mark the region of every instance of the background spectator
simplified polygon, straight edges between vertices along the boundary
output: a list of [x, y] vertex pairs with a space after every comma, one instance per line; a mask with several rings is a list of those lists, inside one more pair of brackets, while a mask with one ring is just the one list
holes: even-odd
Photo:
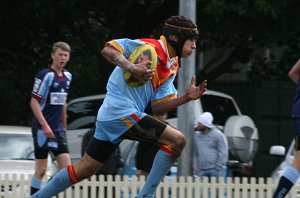
[[31, 195], [38, 191], [41, 188], [42, 180], [47, 169], [47, 163], [48, 153], [51, 152], [57, 161], [58, 165], [58, 170], [62, 169], [71, 163], [66, 137], [67, 120], [66, 111], [67, 107], [66, 102], [72, 79], [72, 74], [65, 69], [66, 66], [70, 59], [71, 48], [68, 43], [60, 41], [53, 44], [51, 54], [52, 63], [47, 67], [39, 71], [35, 77], [34, 85], [31, 94], [30, 106], [34, 116], [32, 123], [32, 134], [34, 143], [35, 165], [34, 174], [31, 181], [30, 193]]
[[196, 133], [195, 131], [194, 138], [193, 163], [194, 174], [198, 176], [205, 176], [209, 177], [213, 176], [217, 177], [224, 176], [226, 172], [226, 166], [228, 159], [228, 147], [227, 140], [224, 134], [212, 124], [213, 122], [213, 117], [210, 112], [206, 112], [201, 114], [197, 120]]

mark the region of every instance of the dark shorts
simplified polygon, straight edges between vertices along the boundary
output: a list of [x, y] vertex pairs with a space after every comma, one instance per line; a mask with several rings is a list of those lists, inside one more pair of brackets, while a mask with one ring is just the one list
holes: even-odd
[[[167, 125], [167, 124], [160, 121], [148, 115], [147, 115], [122, 135], [122, 139], [127, 139], [150, 143], [157, 144], [158, 139], [165, 129]], [[114, 151], [117, 148], [118, 144], [114, 144], [108, 141], [105, 141], [99, 140], [93, 137], [87, 147], [86, 152], [89, 155], [94, 159], [102, 163], [106, 161]]]
[[165, 129], [167, 125], [167, 124], [160, 121], [156, 119], [151, 116], [147, 115], [141, 120], [127, 131], [121, 136], [125, 139], [135, 140], [143, 142], [156, 143], [158, 139]]
[[56, 138], [54, 141], [55, 144], [57, 144], [57, 147], [51, 147], [51, 144], [47, 144], [49, 143], [49, 140], [44, 136], [42, 131], [36, 130], [33, 129], [32, 134], [33, 134], [34, 146], [34, 150], [35, 158], [38, 159], [47, 159], [49, 151], [50, 152], [55, 156], [55, 157], [60, 154], [65, 153], [69, 153], [68, 147], [67, 144], [66, 133], [65, 131], [55, 132], [54, 133], [56, 137]]

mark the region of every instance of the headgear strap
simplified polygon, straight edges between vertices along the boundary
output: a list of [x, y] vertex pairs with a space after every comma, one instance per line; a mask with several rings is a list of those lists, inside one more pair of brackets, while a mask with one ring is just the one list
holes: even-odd
[[197, 31], [197, 28], [191, 28], [178, 26], [166, 23], [165, 24], [166, 26], [173, 27], [175, 28], [188, 30]]

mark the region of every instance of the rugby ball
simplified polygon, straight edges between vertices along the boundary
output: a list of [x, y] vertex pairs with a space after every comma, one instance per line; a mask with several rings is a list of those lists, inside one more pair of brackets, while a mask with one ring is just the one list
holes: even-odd
[[[133, 52], [129, 57], [128, 59], [131, 63], [136, 64], [140, 63], [146, 60], [148, 60], [152, 61], [152, 63], [146, 66], [149, 68], [156, 69], [157, 65], [157, 54], [155, 50], [154, 46], [148, 44], [144, 44], [136, 48]], [[146, 81], [141, 80], [134, 77], [129, 71], [125, 71], [124, 74], [124, 78], [128, 85], [132, 86], [133, 87], [137, 87], [142, 85], [146, 83]]]

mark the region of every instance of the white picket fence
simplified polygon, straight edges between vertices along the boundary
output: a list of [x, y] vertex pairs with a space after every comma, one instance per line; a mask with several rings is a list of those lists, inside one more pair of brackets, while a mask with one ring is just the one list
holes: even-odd
[[[271, 198], [273, 192], [276, 187], [277, 183], [272, 182], [271, 178], [228, 178], [225, 184], [223, 179], [212, 178], [209, 182], [208, 178], [203, 179], [190, 177], [166, 177], [159, 186], [156, 192], [156, 198]], [[144, 177], [124, 177], [116, 176], [114, 179], [111, 175], [106, 178], [103, 176], [94, 177], [84, 180], [56, 196], [59, 198], [133, 198], [137, 196], [144, 183], [145, 179]], [[1, 191], [0, 198], [25, 198], [29, 197], [29, 190], [31, 175], [0, 174], [0, 179]], [[300, 185], [296, 184], [287, 197], [290, 198], [300, 198]]]

